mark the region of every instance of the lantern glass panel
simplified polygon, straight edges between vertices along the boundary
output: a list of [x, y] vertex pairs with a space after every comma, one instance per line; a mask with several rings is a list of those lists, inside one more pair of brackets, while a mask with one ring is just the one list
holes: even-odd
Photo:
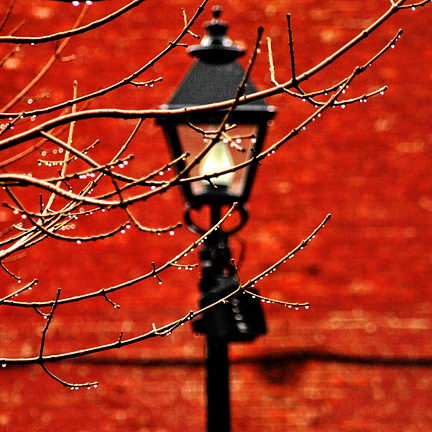
[[[238, 165], [247, 160], [251, 157], [251, 149], [255, 144], [258, 131], [257, 125], [239, 124], [236, 127], [224, 133], [219, 140], [207, 154], [200, 163], [191, 170], [190, 176], [193, 177], [205, 174], [209, 175], [215, 172], [219, 172], [232, 166]], [[211, 140], [211, 135], [206, 137], [192, 129], [186, 125], [178, 125], [177, 128], [179, 139], [182, 144], [183, 151], [190, 153], [188, 160], [192, 160]], [[212, 178], [212, 183], [218, 187], [226, 187], [226, 192], [233, 196], [241, 197], [243, 194], [249, 167], [245, 167], [234, 172], [216, 177]], [[199, 195], [209, 190], [209, 182], [204, 180], [191, 183], [191, 190], [193, 195]], [[216, 131], [219, 126], [208, 124], [199, 124], [196, 126], [205, 131]]]

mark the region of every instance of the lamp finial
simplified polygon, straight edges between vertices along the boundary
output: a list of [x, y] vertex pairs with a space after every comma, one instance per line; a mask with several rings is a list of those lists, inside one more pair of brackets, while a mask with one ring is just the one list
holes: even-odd
[[233, 61], [245, 53], [244, 49], [235, 44], [227, 35], [228, 26], [226, 22], [220, 19], [222, 12], [222, 7], [216, 4], [212, 9], [213, 19], [205, 23], [204, 27], [206, 31], [206, 35], [202, 39], [201, 44], [191, 46], [187, 52], [191, 55], [206, 63], [219, 64], [225, 64]]

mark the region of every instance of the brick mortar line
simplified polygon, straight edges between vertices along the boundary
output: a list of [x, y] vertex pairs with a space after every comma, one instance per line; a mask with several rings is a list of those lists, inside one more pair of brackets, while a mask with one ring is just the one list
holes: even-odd
[[[235, 358], [231, 360], [231, 364], [250, 364], [275, 365], [304, 362], [337, 363], [354, 364], [374, 366], [398, 366], [403, 367], [407, 366], [428, 367], [432, 367], [432, 356], [422, 357], [417, 358], [400, 356], [396, 357], [370, 356], [354, 355], [313, 350], [297, 350], [295, 351], [284, 352], [271, 355]], [[158, 358], [154, 359], [140, 359], [136, 358], [126, 359], [104, 358], [81, 358], [73, 360], [65, 360], [74, 363], [97, 365], [163, 367], [200, 367], [204, 365], [204, 359], [193, 358], [191, 359], [183, 359], [179, 358], [167, 359]]]

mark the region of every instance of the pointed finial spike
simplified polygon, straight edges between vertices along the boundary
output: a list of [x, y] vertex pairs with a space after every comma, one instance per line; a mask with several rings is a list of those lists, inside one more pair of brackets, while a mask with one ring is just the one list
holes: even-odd
[[214, 7], [213, 5], [212, 11], [214, 19], [216, 19], [216, 20], [220, 18], [222, 11], [222, 7], [219, 5], [215, 5]]

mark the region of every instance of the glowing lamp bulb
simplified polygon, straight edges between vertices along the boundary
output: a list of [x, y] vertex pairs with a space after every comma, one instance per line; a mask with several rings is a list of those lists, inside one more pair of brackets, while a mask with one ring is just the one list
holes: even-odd
[[[200, 175], [209, 175], [226, 170], [234, 166], [234, 162], [230, 151], [222, 141], [215, 143], [200, 163], [199, 169]], [[235, 175], [234, 171], [215, 177], [210, 180], [215, 186], [229, 187], [233, 180]]]

